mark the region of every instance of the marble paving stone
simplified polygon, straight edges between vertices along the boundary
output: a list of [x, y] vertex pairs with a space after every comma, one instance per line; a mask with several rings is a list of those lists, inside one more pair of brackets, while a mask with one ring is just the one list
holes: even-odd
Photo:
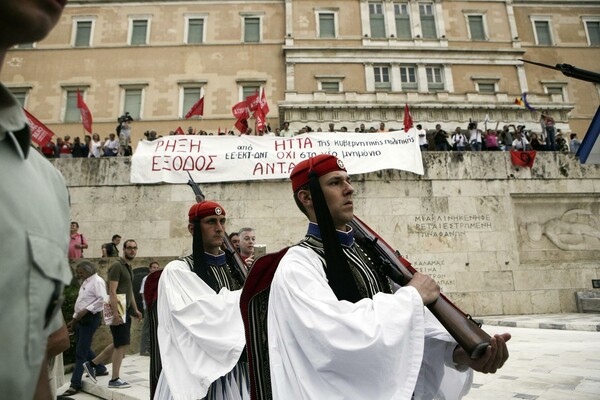
[[[599, 324], [600, 314], [552, 314], [540, 315], [485, 317], [486, 321], [496, 323], [496, 325], [485, 324], [482, 328], [491, 335], [504, 332], [511, 332], [512, 338], [508, 343], [511, 356], [504, 367], [495, 374], [474, 374], [474, 384], [464, 400], [498, 400], [521, 399], [550, 400], [598, 400], [600, 391], [600, 333], [583, 330], [572, 331], [552, 329], [539, 329], [542, 324], [549, 327], [564, 324], [568, 321], [582, 326]], [[147, 400], [149, 391], [147, 373], [149, 366], [149, 358], [135, 355], [125, 357], [122, 367], [122, 378], [133, 384], [131, 388], [118, 391], [107, 389], [108, 377], [99, 377], [97, 385], [92, 385], [90, 380], [84, 379], [84, 390], [102, 398], [112, 400]], [[507, 325], [532, 325], [535, 329], [497, 325], [502, 322]]]
[[526, 399], [533, 400], [538, 399], [539, 396], [534, 395], [530, 395], [518, 393], [514, 396], [514, 398], [521, 399]]

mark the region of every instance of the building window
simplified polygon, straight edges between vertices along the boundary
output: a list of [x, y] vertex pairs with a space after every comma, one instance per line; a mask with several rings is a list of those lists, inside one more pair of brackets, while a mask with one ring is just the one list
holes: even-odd
[[472, 40], [487, 40], [484, 24], [484, 20], [483, 15], [467, 15], [468, 26], [470, 38]]
[[411, 39], [412, 37], [410, 17], [409, 7], [407, 3], [402, 3], [400, 4], [394, 4], [394, 9], [396, 29], [396, 37], [402, 39]]
[[378, 90], [387, 90], [391, 89], [391, 84], [390, 80], [389, 67], [385, 66], [373, 66], [374, 73], [375, 89]]
[[428, 91], [442, 91], [444, 88], [442, 69], [441, 67], [426, 67], [426, 72], [428, 87]]
[[584, 20], [584, 23], [587, 36], [588, 44], [591, 46], [600, 46], [600, 20], [593, 20]]
[[129, 112], [131, 116], [135, 121], [141, 119], [143, 88], [124, 88], [124, 106], [122, 114]]
[[243, 41], [246, 43], [256, 43], [260, 42], [260, 17], [244, 17], [244, 36]]
[[552, 45], [553, 43], [551, 32], [550, 20], [535, 19], [532, 20], [534, 31], [535, 41], [537, 45], [548, 46]]
[[419, 3], [419, 12], [421, 23], [423, 38], [429, 39], [433, 39], [437, 38], [437, 34], [435, 18], [434, 13], [434, 7], [432, 3]]
[[28, 94], [29, 89], [25, 88], [9, 88], [10, 91], [22, 107], [26, 107], [27, 96]]
[[199, 44], [204, 43], [204, 34], [205, 18], [195, 18], [189, 17], [191, 18], [187, 18], [187, 27], [186, 42], [184, 43], [191, 44]]
[[554, 84], [556, 85], [545, 85], [544, 88], [545, 92], [553, 97], [557, 95], [558, 95], [558, 102], [562, 102], [566, 101], [565, 96], [564, 90], [564, 86], [562, 85], [558, 85]]
[[491, 82], [477, 82], [477, 91], [480, 93], [485, 93], [489, 94], [492, 93], [496, 93], [496, 87], [495, 83]]
[[181, 113], [181, 117], [185, 116], [185, 115], [191, 108], [202, 96], [202, 87], [184, 87], [183, 90], [182, 108]]
[[15, 47], [15, 48], [20, 49], [31, 49], [35, 47], [33, 42], [29, 43], [25, 43], [17, 44]]
[[340, 82], [338, 81], [322, 81], [319, 86], [321, 87], [319, 89], [325, 92], [330, 93], [339, 93], [341, 92], [340, 87]]
[[[77, 106], [77, 90], [68, 89], [70, 90], [66, 90], [66, 105], [65, 109], [64, 122], [79, 122], [81, 119], [81, 113]], [[80, 92], [82, 95], [84, 94]]]
[[318, 34], [319, 38], [336, 38], [335, 19], [335, 14], [327, 12], [319, 12], [318, 15]]
[[416, 68], [413, 66], [400, 66], [400, 74], [402, 89], [403, 91], [416, 90], [418, 89], [416, 74]]
[[91, 45], [92, 24], [92, 20], [74, 20], [75, 28], [75, 36], [73, 46], [76, 47], [90, 47]]
[[148, 45], [149, 25], [149, 19], [132, 18], [130, 24], [130, 45]]
[[371, 38], [386, 38], [385, 24], [383, 10], [383, 3], [369, 3], [369, 14], [370, 22]]
[[242, 86], [242, 101], [246, 99], [247, 97], [255, 95], [260, 92], [261, 86], [252, 84], [250, 85], [246, 85]]

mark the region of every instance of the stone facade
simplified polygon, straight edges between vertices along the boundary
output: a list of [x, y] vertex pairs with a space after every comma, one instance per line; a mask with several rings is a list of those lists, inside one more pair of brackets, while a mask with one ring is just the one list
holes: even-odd
[[[533, 169], [512, 166], [508, 152], [424, 152], [425, 176], [394, 170], [352, 176], [355, 189], [355, 212], [420, 270], [433, 276], [441, 285], [444, 291], [468, 313], [475, 315], [576, 312], [575, 292], [591, 288], [591, 279], [600, 279], [600, 165], [581, 165], [573, 155], [539, 151]], [[187, 230], [187, 211], [193, 202], [193, 194], [189, 186], [171, 184], [133, 185], [129, 183], [130, 159], [119, 157], [110, 159], [61, 159], [53, 161], [67, 179], [71, 198], [72, 218], [78, 222], [90, 246], [85, 256], [99, 257], [101, 244], [109, 241], [114, 233], [137, 240], [139, 248], [137, 266], [146, 267], [150, 258], [158, 258], [163, 266], [168, 260], [190, 253], [191, 238]], [[290, 184], [285, 180], [201, 184], [207, 198], [219, 201], [227, 211], [229, 232], [249, 225], [257, 230], [257, 244], [265, 244], [269, 253], [302, 239], [307, 222], [293, 202]]]

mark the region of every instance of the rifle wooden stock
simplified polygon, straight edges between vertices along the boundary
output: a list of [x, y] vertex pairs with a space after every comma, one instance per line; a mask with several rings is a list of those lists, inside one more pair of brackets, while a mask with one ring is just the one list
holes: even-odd
[[[471, 359], [477, 359], [481, 357], [490, 343], [491, 337], [468, 315], [463, 312], [447, 298], [441, 292], [439, 298], [433, 303], [426, 306], [459, 344], [469, 355]], [[358, 242], [364, 243], [366, 247], [371, 247], [378, 255], [383, 265], [382, 272], [399, 285], [404, 286], [411, 280], [416, 271], [407, 260], [403, 258], [362, 221], [355, 216], [350, 224], [354, 231], [354, 235]]]

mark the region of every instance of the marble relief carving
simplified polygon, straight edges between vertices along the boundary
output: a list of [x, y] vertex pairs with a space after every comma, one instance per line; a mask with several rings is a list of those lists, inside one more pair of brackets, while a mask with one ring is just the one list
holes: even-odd
[[591, 261], [600, 259], [600, 200], [597, 196], [593, 197], [583, 196], [568, 196], [562, 197], [542, 196], [538, 197], [532, 196], [513, 198], [517, 232], [518, 245], [521, 262], [547, 262], [547, 266], [555, 265], [562, 262], [584, 261]]

